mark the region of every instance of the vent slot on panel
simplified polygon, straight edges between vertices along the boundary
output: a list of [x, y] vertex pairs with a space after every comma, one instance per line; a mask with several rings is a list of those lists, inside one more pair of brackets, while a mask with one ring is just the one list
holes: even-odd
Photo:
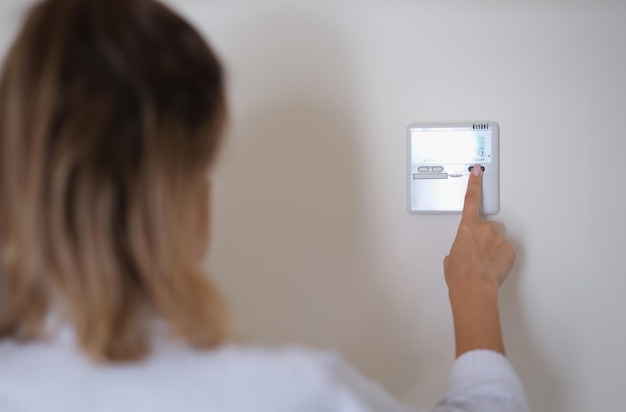
[[489, 128], [489, 124], [487, 123], [476, 123], [472, 125], [472, 129], [475, 130], [488, 130]]

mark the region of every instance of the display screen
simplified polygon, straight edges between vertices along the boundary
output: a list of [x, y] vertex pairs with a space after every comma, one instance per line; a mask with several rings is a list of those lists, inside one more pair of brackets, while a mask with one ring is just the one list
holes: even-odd
[[412, 163], [437, 164], [460, 164], [491, 163], [491, 132], [488, 130], [477, 131], [471, 130], [444, 130], [440, 131], [434, 130], [415, 130], [411, 132], [412, 138]]

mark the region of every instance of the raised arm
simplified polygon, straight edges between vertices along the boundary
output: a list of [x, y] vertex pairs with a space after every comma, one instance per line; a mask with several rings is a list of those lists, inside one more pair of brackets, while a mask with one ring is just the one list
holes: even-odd
[[528, 412], [528, 406], [522, 384], [511, 364], [504, 356], [505, 352], [499, 317], [498, 290], [512, 268], [515, 258], [513, 247], [502, 237], [500, 225], [494, 222], [482, 222], [480, 215], [482, 180], [482, 167], [474, 167], [469, 180], [463, 213], [456, 237], [449, 254], [444, 261], [444, 269], [454, 320], [457, 359], [451, 373], [451, 386], [434, 412]]
[[444, 269], [454, 320], [457, 357], [471, 350], [484, 348], [505, 354], [499, 319], [498, 300], [498, 289], [507, 276], [515, 260], [514, 248], [501, 236], [501, 226], [494, 222], [481, 222], [480, 209], [482, 182], [482, 172], [480, 167], [474, 167], [469, 180], [464, 209], [460, 225], [449, 255], [444, 259]]

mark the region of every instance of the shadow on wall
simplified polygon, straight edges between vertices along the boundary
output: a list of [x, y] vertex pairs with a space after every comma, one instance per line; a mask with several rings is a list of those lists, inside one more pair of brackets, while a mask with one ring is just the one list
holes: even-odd
[[242, 78], [233, 93], [233, 130], [229, 147], [237, 147], [220, 168], [215, 187], [215, 240], [211, 260], [217, 280], [225, 291], [235, 312], [236, 327], [252, 341], [262, 343], [298, 343], [338, 350], [368, 376], [384, 384], [394, 393], [401, 393], [416, 380], [415, 372], [417, 368], [410, 343], [393, 317], [390, 302], [376, 287], [382, 275], [370, 264], [365, 239], [367, 225], [360, 206], [363, 168], [357, 118], [358, 91], [348, 49], [342, 46], [341, 39], [323, 19], [293, 11], [269, 15], [247, 25], [230, 46], [244, 54], [231, 56], [230, 62]]
[[501, 318], [507, 351], [507, 354], [523, 382], [529, 402], [530, 410], [538, 410], [535, 405], [542, 405], [542, 410], [557, 412], [565, 410], [563, 388], [563, 384], [553, 370], [548, 360], [541, 353], [532, 336], [532, 332], [521, 311], [522, 305], [519, 298], [521, 278], [525, 272], [526, 253], [521, 239], [510, 239], [516, 250], [516, 263], [511, 273], [502, 287], [500, 300], [501, 304]]

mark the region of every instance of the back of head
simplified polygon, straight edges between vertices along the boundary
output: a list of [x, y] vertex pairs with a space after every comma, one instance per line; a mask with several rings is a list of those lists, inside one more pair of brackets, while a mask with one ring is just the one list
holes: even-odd
[[80, 346], [94, 359], [111, 360], [137, 359], [146, 353], [149, 342], [143, 319], [153, 309], [170, 321], [176, 331], [195, 346], [208, 347], [219, 343], [225, 334], [223, 302], [197, 266], [197, 260], [189, 254], [190, 232], [189, 206], [206, 185], [206, 172], [218, 148], [225, 109], [221, 65], [202, 38], [185, 20], [154, 0], [46, 0], [34, 6], [7, 57], [0, 82], [0, 249], [2, 256], [0, 274], [4, 296], [0, 316], [0, 335], [25, 340], [39, 337], [48, 312], [56, 311], [73, 323]]

